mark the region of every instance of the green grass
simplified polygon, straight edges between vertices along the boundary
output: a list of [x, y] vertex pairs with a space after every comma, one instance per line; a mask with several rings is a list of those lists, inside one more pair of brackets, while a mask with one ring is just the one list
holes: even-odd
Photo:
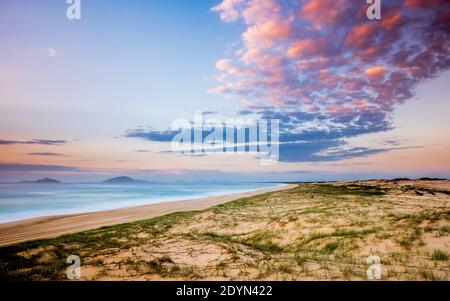
[[321, 253], [326, 254], [328, 255], [333, 253], [333, 252], [339, 248], [340, 244], [336, 242], [331, 242], [333, 243], [328, 243], [321, 249]]
[[216, 233], [212, 232], [205, 232], [207, 233], [200, 234], [200, 239], [203, 239], [215, 242], [222, 242], [226, 243], [231, 242], [235, 242], [234, 240], [234, 236], [232, 235], [220, 235]]
[[379, 232], [379, 228], [371, 228], [373, 229], [368, 229], [359, 231], [353, 230], [348, 230], [342, 229], [334, 231], [336, 232], [330, 233], [315, 233], [311, 235], [310, 236], [310, 237], [302, 241], [299, 245], [299, 247], [305, 246], [306, 245], [315, 240], [326, 238], [337, 237], [344, 237], [357, 238], [366, 236], [372, 234]]
[[251, 243], [245, 243], [245, 245], [246, 245], [260, 251], [265, 252], [271, 252], [273, 253], [278, 252], [282, 252], [283, 250], [283, 248], [276, 244], [272, 242], [255, 242]]
[[282, 252], [283, 248], [270, 240], [276, 236], [276, 234], [270, 231], [261, 231], [263, 232], [258, 232], [246, 238], [235, 238], [239, 235], [220, 235], [216, 233], [208, 232], [201, 235], [208, 240], [217, 242], [228, 243], [241, 244], [259, 251], [264, 252], [272, 252], [270, 253], [278, 252]]
[[304, 255], [299, 255], [301, 254], [297, 253], [294, 256], [294, 260], [297, 264], [299, 266], [303, 266], [309, 259], [309, 257]]
[[250, 247], [263, 252], [279, 252], [283, 251], [283, 248], [271, 241], [276, 235], [274, 232], [270, 231], [262, 231], [254, 234], [247, 238], [242, 240], [243, 244]]
[[450, 233], [450, 227], [448, 226], [442, 226], [439, 230], [442, 234], [446, 234]]
[[447, 261], [449, 258], [448, 252], [447, 254], [446, 252], [439, 250], [434, 250], [434, 251], [431, 256], [432, 259], [436, 261]]
[[423, 211], [419, 213], [415, 214], [395, 215], [393, 215], [393, 221], [396, 222], [405, 221], [410, 224], [413, 225], [419, 225], [424, 222], [426, 221], [435, 222], [441, 220], [450, 220], [450, 210], [442, 210], [438, 211], [431, 212], [427, 211]]
[[274, 193], [265, 193], [267, 194], [263, 194], [252, 197], [244, 198], [218, 205], [211, 209], [217, 212], [220, 212], [224, 210], [237, 209], [242, 209], [249, 206], [253, 205], [259, 202], [263, 201], [273, 194]]
[[447, 280], [443, 277], [439, 277], [441, 276], [435, 274], [434, 272], [426, 270], [423, 270], [419, 272], [419, 274], [424, 280], [431, 281], [443, 281]]
[[282, 263], [284, 264], [279, 264], [276, 268], [279, 272], [284, 273], [285, 273], [289, 274], [293, 272], [292, 266], [288, 264]]
[[308, 186], [301, 185], [288, 192], [293, 194], [300, 192], [306, 194], [318, 195], [333, 196], [342, 196], [347, 195], [364, 197], [381, 196], [386, 195], [387, 191], [380, 187], [376, 186], [372, 186], [360, 184], [352, 184], [337, 186], [332, 185], [328, 184], [319, 184], [315, 185], [306, 185]]
[[410, 249], [413, 245], [415, 241], [420, 240], [422, 232], [422, 229], [418, 227], [416, 227], [413, 232], [407, 234], [400, 238], [398, 241], [399, 244], [406, 249]]

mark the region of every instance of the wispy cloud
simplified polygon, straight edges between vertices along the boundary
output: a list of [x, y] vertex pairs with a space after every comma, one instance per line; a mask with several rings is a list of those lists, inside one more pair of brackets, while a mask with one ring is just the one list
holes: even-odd
[[48, 48], [47, 51], [49, 57], [55, 57], [57, 53], [57, 52], [56, 50], [52, 48]]
[[31, 140], [24, 141], [14, 140], [0, 140], [0, 145], [12, 145], [19, 144], [38, 145], [45, 145], [60, 146], [65, 144], [68, 142], [65, 140], [57, 140], [37, 139], [33, 139]]
[[150, 130], [148, 131], [140, 129], [131, 129], [133, 130], [128, 130], [125, 136], [125, 137], [132, 138], [140, 138], [148, 141], [161, 142], [168, 142], [172, 141], [173, 137], [179, 132], [177, 131], [162, 131]]
[[39, 156], [56, 157], [60, 157], [64, 156], [63, 154], [59, 153], [43, 152], [32, 152], [34, 153], [30, 153], [27, 155], [34, 156]]
[[40, 171], [44, 172], [57, 171], [76, 171], [80, 170], [76, 167], [72, 167], [55, 165], [29, 164], [11, 163], [0, 163], [0, 171], [17, 172], [29, 172]]

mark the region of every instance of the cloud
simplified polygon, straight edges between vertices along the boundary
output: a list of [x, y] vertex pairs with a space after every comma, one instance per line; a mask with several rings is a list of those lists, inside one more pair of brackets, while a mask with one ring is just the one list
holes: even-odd
[[30, 153], [27, 155], [34, 156], [43, 156], [56, 157], [60, 157], [65, 155], [59, 153], [43, 152], [32, 152], [34, 153]]
[[50, 57], [55, 57], [57, 53], [55, 49], [51, 48], [48, 48], [47, 50], [49, 58]]
[[219, 111], [203, 111], [202, 114], [203, 112], [203, 116], [209, 116], [219, 114]]
[[[353, 119], [352, 111], [342, 115], [339, 108], [335, 108], [336, 114], [332, 116], [324, 114], [317, 114], [316, 112], [284, 111], [274, 107], [265, 107], [252, 110], [243, 110], [238, 112], [243, 121], [251, 122], [250, 114], [259, 116], [259, 118], [268, 120], [275, 119], [280, 120], [280, 162], [328, 162], [367, 156], [400, 149], [408, 149], [400, 147], [401, 141], [393, 139], [380, 141], [380, 147], [352, 147], [345, 139], [369, 133], [389, 131], [392, 127], [389, 121], [379, 122], [382, 112], [367, 111], [359, 115], [356, 121], [344, 128], [341, 124]], [[126, 137], [140, 139], [153, 142], [169, 142], [181, 131], [173, 131], [167, 130], [159, 131], [153, 130], [136, 129], [127, 131]], [[203, 145], [202, 154], [195, 154], [185, 153], [186, 156], [202, 157], [217, 151], [224, 151], [223, 146], [207, 146]], [[201, 135], [204, 140], [211, 133], [213, 129], [203, 129]], [[308, 124], [308, 127], [298, 131], [298, 123]], [[235, 152], [234, 144], [225, 151]], [[162, 151], [161, 154], [175, 154], [171, 151]], [[246, 136], [244, 142], [249, 144], [250, 138]], [[224, 130], [234, 130], [234, 128], [224, 128]], [[222, 139], [227, 140], [225, 132]], [[190, 136], [194, 136], [193, 128]], [[228, 143], [235, 143], [233, 139]]]
[[405, 0], [405, 6], [411, 8], [427, 8], [444, 5], [445, 4], [449, 2], [445, 0]]
[[240, 14], [239, 10], [236, 8], [240, 5], [246, 1], [244, 0], [225, 0], [220, 4], [212, 8], [212, 11], [219, 12], [222, 20], [227, 22], [231, 22], [235, 21], [239, 18]]
[[5, 172], [29, 172], [40, 171], [44, 172], [55, 171], [77, 171], [80, 170], [76, 167], [61, 166], [55, 165], [51, 165], [31, 164], [9, 163], [0, 163], [0, 171]]
[[365, 72], [367, 76], [368, 77], [372, 79], [384, 79], [384, 77], [386, 73], [386, 69], [384, 67], [380, 66], [373, 66], [366, 70]]
[[[213, 8], [225, 22], [243, 21], [245, 28], [241, 38], [241, 48], [233, 56], [221, 59], [217, 63], [219, 86], [211, 88], [210, 92], [241, 100], [244, 107], [240, 113], [244, 115], [256, 114], [262, 118], [279, 118], [282, 122], [281, 145], [281, 159], [290, 162], [323, 160], [323, 156], [316, 155], [333, 147], [345, 145], [345, 139], [365, 134], [392, 130], [392, 114], [396, 106], [412, 98], [416, 85], [437, 76], [450, 68], [450, 4], [444, 0], [394, 0], [383, 3], [383, 18], [379, 21], [369, 21], [366, 17], [367, 1], [351, 0], [301, 0], [297, 1], [265, 0], [234, 1], [225, 0]], [[336, 160], [373, 154], [394, 149], [363, 148], [355, 149], [348, 148], [344, 151], [326, 155], [327, 159]]]
[[288, 57], [295, 58], [315, 55], [324, 51], [328, 47], [328, 43], [325, 39], [321, 38], [319, 39], [305, 39], [294, 41], [288, 50]]
[[[335, 141], [326, 141], [310, 142], [306, 145], [302, 144], [290, 144], [284, 146], [284, 151], [280, 152], [281, 156], [280, 160], [284, 162], [333, 162], [348, 159], [360, 158], [396, 150], [412, 149], [421, 148], [421, 146], [407, 147], [378, 148], [362, 147], [349, 147], [346, 143], [341, 140]], [[328, 150], [326, 152], [322, 153], [324, 150]]]
[[125, 137], [130, 138], [140, 138], [148, 141], [161, 142], [168, 142], [172, 141], [174, 136], [179, 133], [177, 132], [179, 131], [156, 131], [150, 130], [152, 131], [147, 131], [140, 129], [131, 129], [133, 130], [128, 130], [126, 135], [125, 136]]
[[60, 146], [65, 144], [68, 142], [65, 140], [57, 140], [37, 139], [33, 139], [31, 140], [26, 141], [10, 140], [0, 140], [0, 145], [12, 145], [19, 144], [38, 145], [43, 145]]

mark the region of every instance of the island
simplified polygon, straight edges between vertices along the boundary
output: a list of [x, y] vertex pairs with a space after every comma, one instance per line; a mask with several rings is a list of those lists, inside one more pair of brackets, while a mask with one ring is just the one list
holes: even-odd
[[26, 181], [20, 182], [17, 184], [59, 184], [63, 183], [59, 181], [51, 178], [43, 178], [45, 179], [41, 179], [34, 181]]
[[122, 184], [147, 184], [151, 182], [146, 182], [148, 181], [134, 179], [130, 177], [122, 176], [123, 177], [118, 177], [109, 179], [102, 182], [104, 184], [115, 184], [113, 185]]

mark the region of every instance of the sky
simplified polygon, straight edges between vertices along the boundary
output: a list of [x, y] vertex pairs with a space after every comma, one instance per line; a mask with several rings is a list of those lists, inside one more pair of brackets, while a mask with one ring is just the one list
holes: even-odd
[[[81, 0], [81, 20], [70, 20], [65, 16], [68, 5], [65, 0], [1, 0], [0, 6], [0, 182], [7, 182], [51, 177], [70, 182], [96, 181], [115, 176], [127, 175], [142, 179], [167, 181], [178, 180], [301, 181], [409, 177], [450, 177], [450, 86], [450, 6], [446, 0], [382, 0], [382, 20], [368, 20], [366, 0], [169, 0], [161, 1]], [[170, 142], [175, 133], [169, 130], [173, 121], [181, 118], [192, 120], [196, 111], [219, 120], [246, 118], [280, 120], [280, 155], [278, 164], [263, 166], [256, 154], [207, 154], [199, 156], [181, 156], [170, 152]]]

